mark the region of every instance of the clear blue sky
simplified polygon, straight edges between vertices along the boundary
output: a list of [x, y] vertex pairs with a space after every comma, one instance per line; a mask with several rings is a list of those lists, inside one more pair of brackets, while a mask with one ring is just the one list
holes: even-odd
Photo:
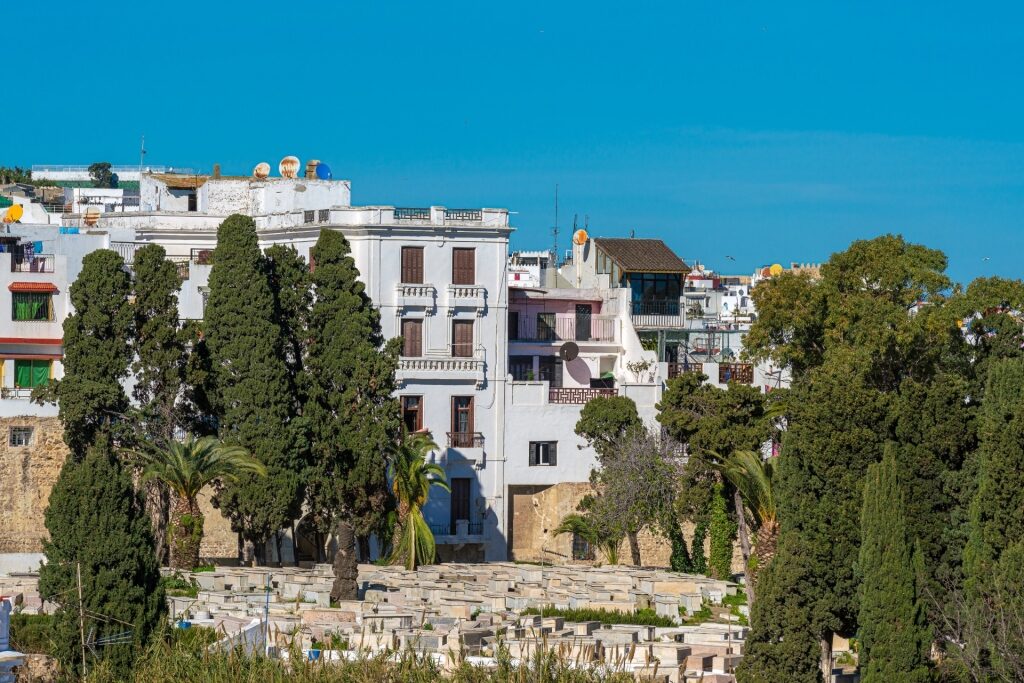
[[567, 246], [573, 214], [588, 215], [592, 235], [662, 236], [681, 256], [743, 273], [767, 262], [819, 261], [852, 240], [892, 231], [947, 251], [952, 276], [961, 282], [986, 273], [1021, 277], [1024, 235], [1024, 5], [1011, 2], [627, 2], [302, 2], [8, 2], [2, 14], [7, 51], [0, 164], [137, 162], [139, 135], [146, 134], [148, 162], [247, 173], [256, 162], [290, 154], [327, 161], [337, 177], [352, 179], [355, 204], [506, 206], [515, 211], [513, 248], [549, 247], [554, 185], [560, 184], [562, 247]]

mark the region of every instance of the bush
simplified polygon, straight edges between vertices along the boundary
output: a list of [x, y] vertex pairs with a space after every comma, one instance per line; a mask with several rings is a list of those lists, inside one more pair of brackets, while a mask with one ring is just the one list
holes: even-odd
[[49, 654], [52, 649], [51, 631], [53, 618], [47, 614], [32, 615], [20, 613], [11, 614], [10, 625], [10, 645], [11, 649], [25, 653], [34, 654]]
[[177, 571], [174, 575], [161, 577], [161, 582], [165, 590], [165, 594], [169, 596], [180, 597], [197, 597], [199, 588], [198, 583], [193, 579], [186, 579]]
[[528, 608], [522, 611], [522, 615], [540, 615], [544, 617], [562, 617], [567, 621], [575, 622], [596, 621], [605, 624], [643, 625], [661, 627], [669, 627], [677, 625], [671, 618], [659, 616], [653, 609], [643, 609], [630, 613], [601, 609], [560, 609], [549, 605], [540, 610], [533, 608]]

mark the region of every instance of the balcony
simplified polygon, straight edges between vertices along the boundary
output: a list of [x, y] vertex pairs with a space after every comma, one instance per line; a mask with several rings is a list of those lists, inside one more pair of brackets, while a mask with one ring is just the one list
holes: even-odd
[[423, 309], [426, 315], [430, 315], [436, 308], [436, 288], [432, 284], [410, 283], [400, 283], [395, 285], [395, 299], [398, 316], [408, 309]]
[[19, 256], [16, 254], [12, 254], [11, 267], [11, 272], [24, 273], [54, 273], [55, 256], [51, 254], [39, 254], [32, 256]]
[[0, 399], [7, 399], [30, 400], [33, 389], [30, 387], [0, 387]]
[[589, 402], [592, 398], [601, 397], [612, 397], [617, 395], [617, 390], [613, 388], [588, 388], [584, 387], [574, 388], [549, 388], [548, 402], [552, 404], [561, 404], [584, 405]]
[[455, 537], [459, 538], [476, 537], [481, 537], [483, 534], [483, 522], [471, 522], [467, 520], [457, 520], [454, 524], [443, 523], [439, 524], [430, 524], [430, 529], [435, 538], [444, 537]]
[[477, 348], [471, 357], [457, 357], [450, 355], [429, 355], [421, 357], [399, 357], [396, 379], [401, 383], [422, 380], [428, 381], [442, 379], [450, 381], [474, 382], [481, 389], [485, 381], [485, 372], [486, 364], [483, 348]]
[[478, 432], [447, 432], [447, 443], [449, 448], [484, 448], [484, 437], [482, 433]]
[[726, 384], [730, 382], [735, 382], [749, 385], [753, 384], [754, 378], [752, 365], [743, 363], [720, 363], [718, 381], [722, 384]]
[[463, 285], [449, 284], [447, 287], [447, 293], [449, 313], [453, 313], [453, 309], [457, 307], [464, 308], [475, 308], [478, 316], [482, 316], [486, 305], [487, 291], [485, 287], [480, 285]]
[[633, 301], [630, 305], [631, 318], [636, 328], [658, 329], [675, 328], [681, 328], [685, 326], [685, 320], [679, 299]]
[[510, 341], [523, 342], [559, 343], [566, 341], [607, 343], [616, 341], [617, 320], [610, 316], [592, 316], [588, 319], [568, 317], [555, 318], [553, 322], [526, 318], [520, 318], [517, 330], [509, 330]]

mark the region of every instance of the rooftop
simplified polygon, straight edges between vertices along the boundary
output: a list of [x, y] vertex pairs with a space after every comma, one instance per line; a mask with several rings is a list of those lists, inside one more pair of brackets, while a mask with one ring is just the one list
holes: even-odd
[[689, 272], [689, 268], [661, 239], [627, 238], [594, 238], [595, 245], [599, 247], [612, 259], [616, 262], [623, 272]]

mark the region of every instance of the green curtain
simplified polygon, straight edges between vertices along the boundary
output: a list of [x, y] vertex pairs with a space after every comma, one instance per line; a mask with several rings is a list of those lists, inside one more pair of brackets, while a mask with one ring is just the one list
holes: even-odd
[[50, 374], [51, 361], [45, 360], [15, 360], [15, 386], [21, 388], [29, 388], [44, 385], [49, 382]]
[[48, 302], [48, 296], [44, 295], [21, 294], [15, 293], [13, 298], [14, 310], [14, 320], [19, 321], [45, 320], [49, 319]]

